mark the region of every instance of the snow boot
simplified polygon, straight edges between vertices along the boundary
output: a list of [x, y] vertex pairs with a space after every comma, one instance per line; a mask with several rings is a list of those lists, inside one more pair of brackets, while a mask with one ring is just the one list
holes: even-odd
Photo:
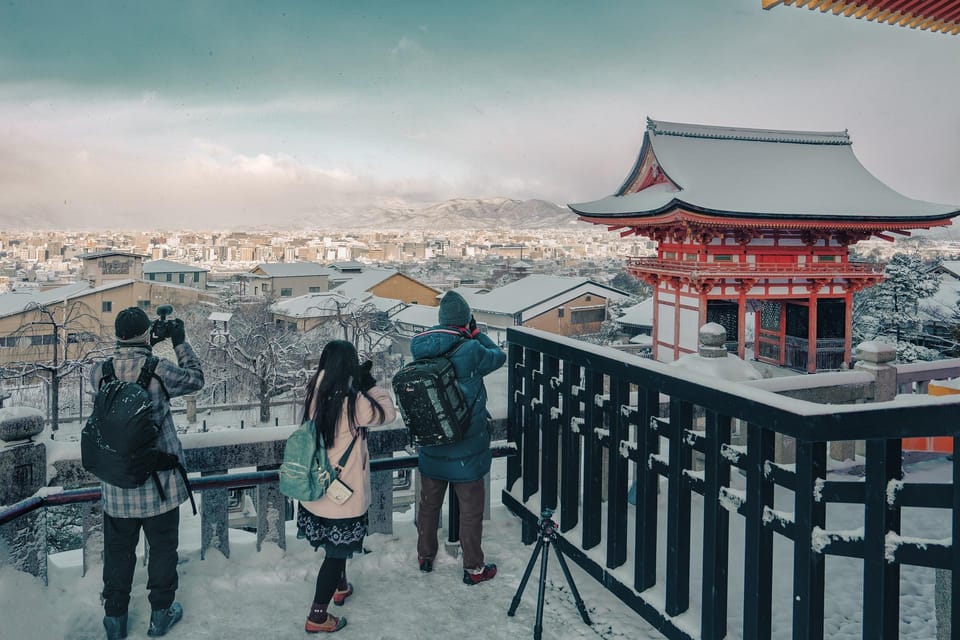
[[103, 620], [103, 624], [106, 631], [107, 640], [121, 640], [127, 638], [127, 628], [128, 614], [126, 613], [119, 616], [105, 616]]
[[468, 585], [474, 585], [491, 579], [497, 574], [497, 568], [495, 564], [491, 563], [485, 565], [479, 569], [475, 570], [464, 570], [463, 575], [463, 582]]
[[433, 559], [419, 559], [419, 568], [421, 572], [427, 573], [432, 572], [433, 568]]
[[333, 598], [333, 604], [338, 606], [342, 606], [345, 602], [354, 592], [353, 588], [352, 583], [347, 583], [347, 587], [342, 590], [338, 588], [334, 593]]
[[313, 602], [310, 612], [306, 620], [304, 629], [306, 633], [332, 633], [338, 631], [347, 625], [347, 619], [344, 617], [338, 617], [326, 612], [327, 606]]
[[175, 624], [183, 617], [183, 609], [181, 603], [175, 602], [169, 607], [170, 608], [152, 611], [147, 635], [153, 637], [165, 635], [170, 629]]

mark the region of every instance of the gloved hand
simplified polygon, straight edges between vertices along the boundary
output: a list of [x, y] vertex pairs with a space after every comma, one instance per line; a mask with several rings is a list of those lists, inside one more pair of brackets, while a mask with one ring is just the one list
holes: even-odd
[[476, 338], [480, 332], [478, 328], [474, 317], [472, 315], [470, 321], [467, 326], [468, 337], [472, 338]]
[[360, 391], [366, 391], [376, 385], [376, 381], [371, 372], [373, 362], [367, 359], [360, 367], [360, 372], [358, 384]]
[[173, 346], [175, 347], [181, 344], [185, 341], [185, 327], [182, 319], [177, 318], [170, 321], [169, 329], [169, 333]]
[[163, 341], [166, 337], [159, 336], [157, 333], [157, 322], [159, 321], [155, 321], [151, 327], [149, 339], [150, 345], [151, 347]]

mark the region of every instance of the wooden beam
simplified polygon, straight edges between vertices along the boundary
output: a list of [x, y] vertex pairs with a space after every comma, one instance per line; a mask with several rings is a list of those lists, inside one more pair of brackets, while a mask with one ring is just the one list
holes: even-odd
[[783, 3], [783, 0], [762, 0], [762, 9], [767, 10], [771, 9]]
[[830, 8], [835, 6], [838, 2], [838, 0], [828, 0], [820, 6], [821, 13], [826, 13]]
[[895, 238], [891, 236], [881, 233], [876, 233], [875, 236], [880, 239], [890, 242], [895, 242]]
[[834, 15], [838, 15], [843, 12], [847, 10], [849, 6], [848, 0], [842, 0], [837, 3], [834, 7], [832, 11]]
[[903, 230], [895, 229], [890, 229], [889, 232], [908, 237], [912, 235], [912, 232]]

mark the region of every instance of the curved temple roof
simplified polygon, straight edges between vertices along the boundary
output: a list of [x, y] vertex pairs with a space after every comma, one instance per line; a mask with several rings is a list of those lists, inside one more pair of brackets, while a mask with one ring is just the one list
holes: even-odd
[[[591, 218], [631, 218], [653, 216], [678, 208], [716, 216], [873, 221], [891, 223], [941, 224], [960, 213], [960, 207], [914, 200], [898, 193], [869, 173], [854, 155], [848, 132], [808, 132], [737, 128], [663, 122], [649, 119], [640, 155], [625, 183], [615, 195], [595, 201], [567, 205], [577, 214]], [[653, 166], [666, 179], [651, 182], [643, 176]]]
[[789, 5], [810, 10], [819, 9], [822, 14], [832, 10], [833, 15], [839, 15], [916, 29], [945, 33], [956, 34], [960, 33], [960, 4], [953, 0], [762, 0], [762, 8], [768, 10], [779, 5]]

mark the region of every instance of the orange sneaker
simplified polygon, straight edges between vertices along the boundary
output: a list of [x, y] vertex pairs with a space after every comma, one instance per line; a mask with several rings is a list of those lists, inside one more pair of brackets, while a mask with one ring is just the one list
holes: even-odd
[[347, 624], [347, 619], [344, 617], [338, 617], [328, 613], [325, 621], [321, 623], [314, 622], [308, 618], [305, 624], [305, 633], [332, 633], [343, 629]]
[[334, 592], [333, 599], [333, 604], [338, 606], [342, 606], [345, 602], [349, 596], [351, 596], [354, 592], [353, 588], [352, 583], [348, 583], [347, 589], [341, 591], [339, 589]]

